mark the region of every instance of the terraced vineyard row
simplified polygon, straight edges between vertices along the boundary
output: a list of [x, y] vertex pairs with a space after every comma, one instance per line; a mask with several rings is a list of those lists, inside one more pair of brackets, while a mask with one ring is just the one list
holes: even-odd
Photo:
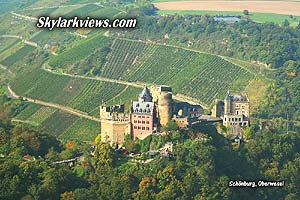
[[71, 66], [82, 59], [86, 58], [87, 57], [91, 54], [97, 49], [99, 49], [108, 46], [108, 39], [103, 36], [100, 34], [97, 35], [83, 40], [82, 40], [75, 46], [72, 48], [64, 52], [57, 56], [51, 58], [49, 62], [49, 65], [54, 68], [67, 68]]
[[32, 121], [38, 123], [36, 124], [40, 124], [53, 114], [53, 113], [57, 111], [57, 109], [49, 107], [42, 107], [27, 119], [29, 120], [27, 121]]
[[130, 87], [124, 91], [127, 86], [116, 83], [106, 82], [95, 80], [90, 80], [79, 78], [74, 78], [66, 76], [53, 74], [40, 69], [36, 69], [23, 74], [10, 84], [12, 88], [18, 95], [45, 101], [67, 106], [89, 113], [95, 110], [102, 102], [106, 102], [116, 97], [123, 99], [129, 102], [131, 100], [130, 96], [136, 96], [136, 91]]
[[118, 39], [116, 39], [111, 47], [112, 50], [107, 59], [107, 63], [101, 71], [101, 75], [104, 76], [116, 79], [120, 79], [125, 72], [131, 67], [133, 66], [136, 61], [137, 61], [139, 56], [144, 54], [144, 50], [145, 50], [147, 46], [145, 43], [129, 41]]
[[[109, 70], [106, 70], [104, 76], [111, 78], [121, 78], [128, 81], [134, 81], [158, 84], [164, 84], [172, 86], [175, 93], [181, 93], [191, 97], [199, 99], [203, 104], [209, 104], [216, 98], [222, 98], [227, 90], [232, 90], [235, 92], [243, 91], [246, 86], [254, 77], [254, 75], [246, 70], [223, 59], [217, 56], [200, 53], [183, 49], [159, 45], [153, 45], [143, 46], [144, 51], [141, 51], [141, 45], [128, 45], [132, 42], [126, 41], [115, 45], [118, 51], [112, 51], [110, 57], [115, 58], [120, 57], [124, 59], [109, 59], [108, 62]], [[127, 52], [141, 52], [139, 56], [135, 59], [134, 63], [130, 65], [124, 62]], [[137, 41], [135, 44], [139, 44]], [[115, 74], [121, 74], [118, 76]]]
[[42, 30], [34, 35], [30, 40], [37, 43], [41, 46], [43, 47], [47, 44], [53, 46], [59, 46], [65, 43], [68, 43], [70, 46], [70, 43], [74, 41], [76, 38], [77, 37], [73, 35], [68, 33], [65, 31], [55, 29], [55, 30], [50, 31], [48, 30]]
[[102, 9], [102, 7], [100, 7], [94, 4], [88, 4], [86, 5], [85, 5], [76, 9], [72, 10], [72, 11], [65, 14], [64, 17], [73, 17], [75, 16], [80, 17], [84, 17], [89, 16], [91, 17], [96, 15], [92, 15], [90, 14], [96, 11], [98, 11]]
[[65, 143], [69, 140], [84, 141], [93, 141], [100, 131], [100, 123], [86, 119], [83, 119], [78, 117], [58, 110], [54, 108], [42, 106], [32, 103], [24, 103], [24, 109], [14, 118], [25, 121], [32, 125], [37, 126], [40, 130], [56, 136]]
[[235, 65], [225, 62], [220, 62], [221, 58], [215, 57], [211, 62], [209, 66], [198, 73], [197, 76], [184, 86], [180, 92], [184, 94], [195, 98], [200, 99], [207, 104], [213, 101], [217, 97], [222, 99], [225, 95], [227, 90], [235, 90], [235, 92], [242, 91], [247, 85], [254, 77], [254, 75], [247, 71]]
[[28, 103], [24, 103], [23, 105], [23, 109], [16, 117], [16, 119], [23, 120], [28, 120], [28, 118], [29, 118], [43, 106], [37, 105], [39, 104]]
[[82, 118], [78, 119], [62, 133], [58, 138], [64, 142], [65, 142], [69, 140], [81, 141], [93, 141], [100, 132], [100, 124], [97, 122], [85, 119], [80, 119]]
[[51, 135], [58, 136], [60, 135], [68, 129], [73, 123], [79, 119], [79, 117], [73, 115], [68, 113], [63, 112], [59, 110], [58, 110], [44, 121], [41, 125], [42, 126], [44, 131], [51, 133]]
[[19, 39], [13, 38], [1, 38], [0, 36], [0, 44], [1, 42], [0, 49], [0, 54], [1, 54], [5, 51], [9, 49], [20, 41]]
[[69, 105], [72, 107], [76, 108], [85, 112], [90, 112], [96, 109], [102, 103], [100, 102], [105, 102], [111, 99], [118, 94], [127, 86], [114, 83], [103, 82], [92, 80], [87, 85], [70, 103]]
[[6, 66], [10, 66], [17, 62], [21, 60], [30, 53], [32, 53], [35, 49], [36, 48], [29, 45], [24, 45], [24, 47], [22, 47], [22, 48], [18, 50], [14, 53], [7, 57], [3, 60], [0, 63]]

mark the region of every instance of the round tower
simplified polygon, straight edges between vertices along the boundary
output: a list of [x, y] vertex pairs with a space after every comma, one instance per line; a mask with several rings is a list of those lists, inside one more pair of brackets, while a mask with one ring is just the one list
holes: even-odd
[[173, 110], [172, 107], [173, 104], [172, 95], [170, 92], [161, 92], [159, 96], [158, 97], [158, 104], [159, 120], [161, 125], [164, 126], [172, 119]]

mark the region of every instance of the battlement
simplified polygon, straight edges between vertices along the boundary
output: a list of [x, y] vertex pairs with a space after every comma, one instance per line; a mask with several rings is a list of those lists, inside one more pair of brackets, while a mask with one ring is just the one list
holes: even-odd
[[130, 117], [128, 114], [125, 114], [125, 108], [124, 104], [122, 104], [120, 105], [107, 106], [101, 105], [100, 108], [100, 119], [103, 120], [107, 120], [114, 121], [118, 122], [129, 121]]

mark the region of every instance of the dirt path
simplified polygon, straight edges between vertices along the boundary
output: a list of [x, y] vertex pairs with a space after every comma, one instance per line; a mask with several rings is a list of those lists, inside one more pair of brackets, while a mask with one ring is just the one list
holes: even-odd
[[175, 2], [169, 1], [171, 2], [164, 2], [154, 3], [155, 7], [161, 10], [195, 10], [218, 11], [237, 11], [241, 12], [244, 10], [249, 10], [250, 12], [265, 13], [272, 13], [289, 15], [293, 15], [300, 16], [300, 2], [286, 1], [173, 1]]
[[58, 104], [47, 102], [39, 100], [26, 97], [22, 97], [18, 95], [11, 89], [9, 85], [8, 84], [7, 88], [11, 96], [15, 98], [22, 98], [27, 101], [33, 103], [45, 106], [56, 108], [74, 115], [91, 120], [98, 122], [100, 122], [100, 119], [89, 115], [86, 113], [69, 107], [60, 105]]
[[13, 72], [11, 71], [5, 66], [1, 64], [0, 63], [0, 68], [6, 71], [10, 74], [13, 75]]
[[7, 38], [14, 38], [19, 39], [24, 43], [31, 46], [36, 47], [38, 47], [38, 44], [34, 42], [23, 39], [23, 37], [22, 36], [14, 35], [0, 35], [0, 37]]

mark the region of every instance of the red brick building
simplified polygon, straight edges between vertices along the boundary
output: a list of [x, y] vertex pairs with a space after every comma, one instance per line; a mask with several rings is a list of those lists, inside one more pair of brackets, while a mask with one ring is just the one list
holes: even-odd
[[131, 129], [132, 136], [135, 140], [135, 138], [143, 139], [149, 135], [153, 133], [156, 126], [155, 121], [155, 105], [152, 101], [152, 97], [147, 87], [145, 87], [139, 97], [138, 101], [133, 101], [132, 103], [130, 119], [131, 123]]

